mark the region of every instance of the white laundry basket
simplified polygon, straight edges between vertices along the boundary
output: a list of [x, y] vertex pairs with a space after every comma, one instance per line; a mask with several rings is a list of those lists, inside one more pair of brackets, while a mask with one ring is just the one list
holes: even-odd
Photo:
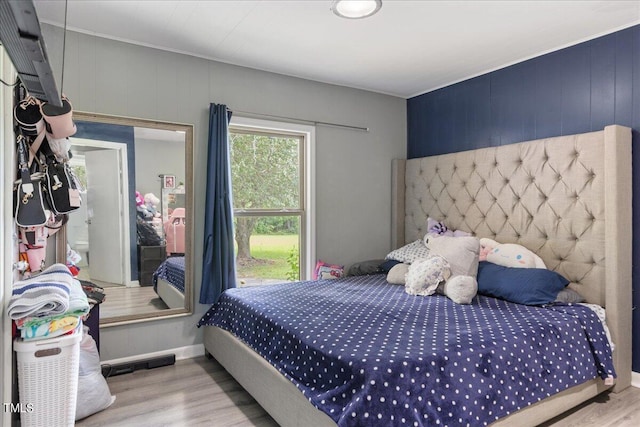
[[50, 427], [59, 426], [73, 426], [75, 418], [79, 371], [79, 352], [82, 333], [77, 331], [73, 334], [49, 339], [33, 341], [26, 341], [18, 340], [14, 341], [14, 349], [17, 354], [17, 364], [20, 402], [22, 409], [27, 408], [21, 412], [21, 427], [36, 426]]

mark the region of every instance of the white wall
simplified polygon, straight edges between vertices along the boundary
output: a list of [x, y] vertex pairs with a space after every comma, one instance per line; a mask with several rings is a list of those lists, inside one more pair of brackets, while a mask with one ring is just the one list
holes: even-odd
[[[208, 107], [211, 102], [226, 104], [234, 110], [370, 127], [369, 133], [317, 126], [316, 154], [317, 257], [330, 262], [349, 264], [359, 260], [382, 257], [390, 250], [390, 167], [392, 158], [406, 158], [406, 101], [400, 98], [295, 78], [123, 43], [93, 36], [69, 32], [67, 36], [64, 91], [76, 109], [82, 111], [195, 124], [194, 154], [195, 162], [195, 260], [202, 260], [202, 244], [204, 197], [200, 197], [205, 182], [208, 121]], [[119, 358], [201, 343], [203, 334], [194, 326], [208, 307], [196, 303], [192, 316], [101, 329], [101, 351], [103, 360]], [[56, 74], [61, 74], [62, 29], [45, 25], [43, 30], [49, 56]], [[195, 295], [197, 300], [200, 287], [201, 265], [196, 261]]]
[[158, 175], [162, 174], [176, 176], [176, 184], [185, 181], [185, 171], [184, 162], [185, 144], [174, 141], [152, 141], [135, 138], [135, 189], [140, 192], [143, 196], [148, 193], [152, 193], [159, 198], [161, 198], [161, 180]]

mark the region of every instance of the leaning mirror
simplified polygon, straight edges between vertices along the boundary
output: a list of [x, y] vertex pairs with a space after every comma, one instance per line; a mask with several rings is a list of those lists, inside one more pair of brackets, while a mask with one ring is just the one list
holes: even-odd
[[100, 305], [100, 326], [106, 326], [191, 313], [193, 294], [193, 198], [192, 194], [193, 126], [189, 125], [110, 116], [89, 113], [73, 112], [78, 132], [71, 138], [72, 156], [70, 163], [84, 188], [82, 209], [70, 215], [66, 228], [67, 250], [80, 270], [78, 278], [89, 281], [103, 288], [106, 298]]

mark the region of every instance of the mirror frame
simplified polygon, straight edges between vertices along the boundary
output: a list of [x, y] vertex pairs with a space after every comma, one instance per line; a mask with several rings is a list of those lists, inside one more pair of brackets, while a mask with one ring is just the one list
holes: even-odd
[[[187, 210], [186, 217], [185, 244], [186, 248], [185, 257], [185, 308], [168, 309], [156, 312], [113, 317], [104, 320], [100, 319], [99, 325], [101, 328], [162, 319], [189, 315], [193, 314], [194, 276], [194, 210], [193, 187], [194, 183], [193, 176], [193, 147], [194, 125], [109, 115], [74, 111], [73, 116], [74, 121], [94, 122], [98, 123], [150, 128], [173, 131], [181, 131], [185, 133], [185, 202]], [[66, 249], [67, 239], [66, 226], [58, 233], [60, 236], [56, 241], [57, 262], [66, 262]]]

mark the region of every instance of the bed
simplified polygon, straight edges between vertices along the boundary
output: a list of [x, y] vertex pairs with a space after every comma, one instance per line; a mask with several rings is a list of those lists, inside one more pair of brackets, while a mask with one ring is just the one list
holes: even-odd
[[[629, 386], [631, 381], [631, 344], [627, 334], [631, 327], [631, 130], [614, 124], [600, 131], [416, 159], [394, 161], [392, 184], [392, 247], [396, 248], [424, 236], [428, 216], [445, 221], [451, 228], [469, 231], [480, 237], [489, 237], [498, 241], [522, 244], [540, 255], [548, 267], [570, 280], [570, 286], [584, 296], [588, 302], [606, 307], [607, 323], [616, 347], [611, 358], [617, 375], [614, 386], [595, 373], [591, 379], [580, 380], [521, 405], [522, 409], [501, 411], [497, 420], [491, 416], [474, 421], [464, 417], [462, 424], [536, 425], [609, 389], [618, 392]], [[291, 379], [292, 373], [284, 375], [271, 363], [278, 356], [277, 345], [267, 359], [244, 342], [221, 327], [207, 326], [203, 329], [205, 347], [272, 416], [282, 426], [334, 426], [337, 418], [341, 425], [378, 425], [403, 424], [399, 419], [381, 421], [393, 404], [386, 395], [367, 393], [358, 397], [375, 401], [370, 412], [347, 411], [342, 419], [317, 409], [331, 407], [310, 400], [310, 393], [303, 394]], [[375, 352], [381, 350], [375, 341], [354, 342], [352, 347]], [[424, 404], [417, 401], [425, 396], [418, 391], [404, 399], [410, 409]], [[367, 282], [366, 289], [389, 293], [389, 286], [379, 282]], [[331, 346], [331, 331], [322, 327], [324, 335], [317, 335], [324, 346]], [[489, 307], [494, 312], [492, 297], [478, 297], [475, 303]], [[451, 402], [456, 392], [446, 391], [434, 394]], [[429, 340], [417, 334], [413, 345], [419, 346]], [[508, 378], [497, 390], [512, 390]], [[458, 315], [451, 312], [451, 327], [459, 329], [461, 324], [452, 320]], [[321, 282], [326, 294], [339, 290]], [[429, 412], [428, 424], [432, 424], [438, 413]], [[409, 367], [427, 370], [434, 359], [424, 365]], [[411, 417], [409, 425], [421, 425], [419, 419]], [[293, 320], [290, 333], [300, 335]], [[483, 352], [481, 347], [468, 347], [467, 351]], [[446, 297], [431, 300], [445, 305]], [[351, 283], [349, 289], [360, 289], [358, 283]], [[353, 420], [347, 421], [350, 413], [357, 413]], [[311, 330], [315, 322], [307, 317]], [[423, 383], [430, 394], [431, 384]], [[265, 338], [264, 346], [274, 344]], [[343, 409], [350, 403], [339, 402]], [[414, 390], [407, 384], [406, 393]], [[476, 369], [474, 365], [459, 369]], [[438, 310], [449, 314], [446, 307]], [[286, 306], [295, 313], [295, 306]], [[370, 337], [367, 332], [357, 336]], [[490, 402], [482, 406], [493, 408]], [[373, 366], [381, 370], [390, 368]]]
[[163, 261], [153, 274], [152, 279], [154, 290], [157, 294], [165, 303], [171, 309], [177, 308], [181, 309], [185, 307], [185, 256], [172, 256]]

